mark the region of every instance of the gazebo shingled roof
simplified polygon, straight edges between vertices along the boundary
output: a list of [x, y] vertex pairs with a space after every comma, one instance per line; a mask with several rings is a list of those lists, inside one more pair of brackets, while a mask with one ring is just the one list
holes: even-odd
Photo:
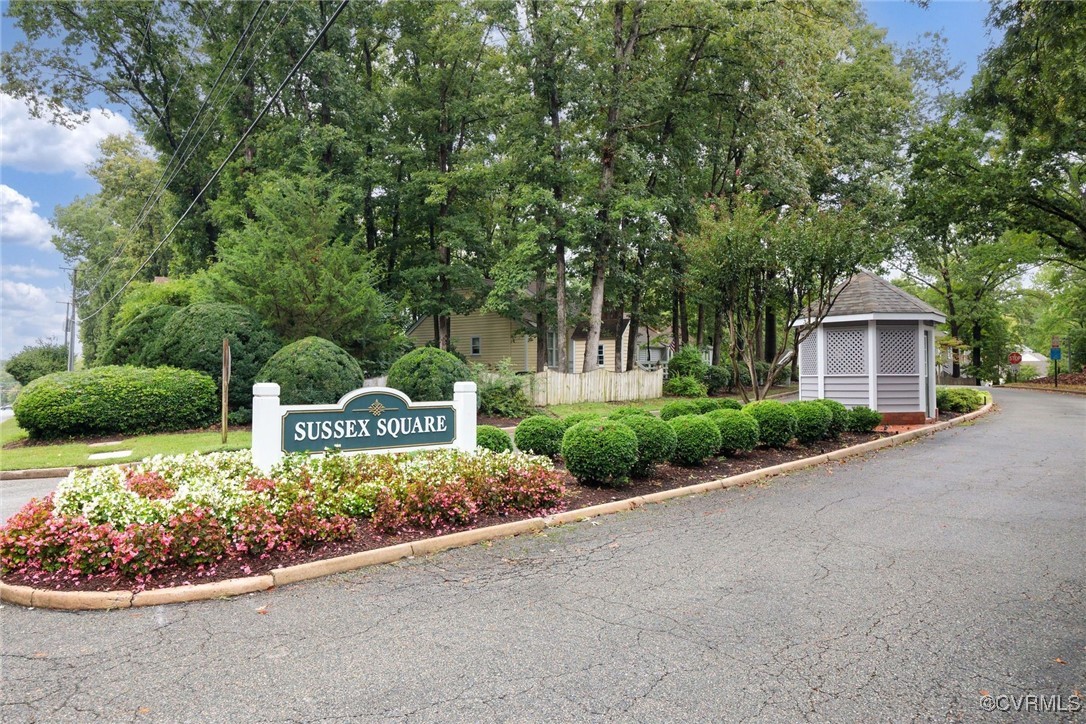
[[827, 317], [827, 322], [834, 317], [883, 313], [922, 314], [932, 314], [943, 316], [938, 310], [880, 277], [861, 269], [835, 290], [840, 292], [833, 304]]

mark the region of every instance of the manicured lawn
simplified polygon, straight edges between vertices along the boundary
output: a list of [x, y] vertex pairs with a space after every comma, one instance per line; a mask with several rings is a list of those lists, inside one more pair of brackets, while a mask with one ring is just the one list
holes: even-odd
[[[555, 416], [562, 418], [575, 413], [593, 413], [606, 416], [619, 407], [626, 406], [637, 407], [651, 411], [658, 412], [665, 404], [683, 398], [669, 397], [664, 397], [647, 400], [620, 402], [591, 402], [551, 406], [545, 409]], [[797, 386], [771, 388], [770, 394], [774, 395], [796, 391]], [[742, 401], [738, 394], [725, 395]]]
[[[12, 470], [101, 465], [135, 461], [158, 454], [169, 455], [194, 452], [206, 452], [247, 448], [251, 446], [251, 432], [239, 430], [229, 432], [228, 445], [222, 445], [220, 432], [168, 433], [125, 438], [118, 436], [119, 444], [91, 446], [81, 442], [69, 442], [47, 445], [34, 445], [0, 450], [0, 470]], [[26, 432], [19, 428], [15, 419], [9, 419], [0, 425], [0, 444], [6, 444], [26, 437]], [[131, 450], [131, 454], [120, 458], [92, 461], [87, 459], [91, 453]]]

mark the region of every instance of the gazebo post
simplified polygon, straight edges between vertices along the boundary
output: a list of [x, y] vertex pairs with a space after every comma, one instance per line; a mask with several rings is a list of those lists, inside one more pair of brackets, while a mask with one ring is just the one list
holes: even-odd
[[867, 347], [868, 357], [867, 361], [869, 394], [869, 407], [873, 410], [877, 410], [878, 353], [877, 348], [877, 324], [876, 320], [872, 319], [867, 321]]
[[825, 336], [823, 324], [819, 324], [814, 331], [816, 343], [816, 366], [818, 390], [818, 398], [821, 399], [825, 398], [826, 351], [825, 344]]

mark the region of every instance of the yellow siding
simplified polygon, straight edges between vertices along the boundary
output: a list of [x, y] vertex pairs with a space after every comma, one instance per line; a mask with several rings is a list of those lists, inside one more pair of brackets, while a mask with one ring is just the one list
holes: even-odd
[[[513, 321], [491, 312], [475, 312], [469, 315], [453, 315], [451, 322], [452, 345], [471, 363], [479, 363], [495, 366], [507, 357], [511, 360], [513, 372], [526, 370], [525, 363], [526, 339], [524, 335], [514, 336], [515, 328]], [[418, 346], [423, 346], [433, 340], [433, 319], [427, 316], [408, 336]], [[535, 358], [534, 337], [529, 337], [528, 342], [529, 361], [533, 372]], [[475, 335], [481, 338], [481, 354], [472, 355], [471, 340]]]

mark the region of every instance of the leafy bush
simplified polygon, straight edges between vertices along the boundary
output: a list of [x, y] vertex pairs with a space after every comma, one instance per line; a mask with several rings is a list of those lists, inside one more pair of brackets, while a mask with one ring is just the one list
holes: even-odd
[[229, 339], [232, 361], [229, 400], [232, 408], [251, 407], [253, 381], [260, 369], [282, 345], [275, 333], [269, 330], [253, 312], [243, 306], [217, 303], [191, 304], [172, 315], [163, 328], [161, 354], [165, 364], [179, 368], [200, 371], [210, 376], [217, 384], [221, 383], [223, 338]]
[[697, 466], [716, 454], [721, 445], [721, 433], [712, 420], [700, 415], [685, 415], [673, 419], [668, 422], [676, 434], [676, 446], [669, 460], [674, 464], [684, 466]]
[[96, 362], [101, 365], [130, 365], [148, 367], [154, 367], [162, 364], [163, 331], [170, 319], [182, 308], [170, 305], [161, 305], [147, 308], [118, 331], [111, 341], [98, 353]]
[[464, 481], [456, 479], [439, 481], [433, 484], [421, 481], [413, 481], [400, 491], [386, 489], [379, 492], [376, 508], [372, 516], [372, 522], [375, 528], [385, 533], [396, 533], [408, 530], [438, 531], [453, 526], [470, 524], [476, 518], [478, 506]]
[[721, 408], [721, 404], [717, 400], [706, 397], [692, 400], [692, 401], [696, 408], [698, 414], [705, 414]]
[[561, 451], [568, 471], [582, 483], [620, 486], [626, 483], [628, 475], [638, 461], [638, 438], [632, 429], [619, 422], [601, 420], [580, 422], [567, 429], [563, 437]]
[[187, 429], [205, 426], [214, 420], [219, 407], [215, 383], [206, 375], [199, 372], [162, 367], [154, 369], [108, 366], [73, 372], [59, 372], [39, 378], [26, 387], [14, 403], [14, 412], [20, 426], [33, 438], [40, 439], [120, 433], [130, 434]]
[[667, 461], [673, 454], [677, 441], [676, 433], [668, 422], [650, 415], [628, 415], [620, 421], [637, 435], [637, 460], [630, 473], [636, 477], [647, 477], [657, 463]]
[[560, 420], [543, 415], [534, 415], [523, 420], [516, 428], [514, 434], [514, 440], [517, 448], [523, 452], [550, 457], [556, 456], [560, 451], [563, 436], [566, 428]]
[[707, 393], [707, 389], [705, 385], [696, 378], [687, 376], [674, 376], [668, 378], [664, 385], [663, 390], [664, 394], [668, 396], [687, 397], [704, 397]]
[[365, 379], [364, 373], [359, 363], [344, 350], [333, 343], [320, 337], [308, 337], [283, 347], [270, 358], [256, 376], [255, 382], [274, 382], [280, 385], [280, 399], [282, 404], [327, 404], [336, 402], [343, 394], [362, 387]]
[[837, 439], [841, 433], [848, 429], [848, 409], [841, 403], [835, 400], [829, 399], [820, 399], [815, 401], [825, 407], [831, 414], [831, 420], [828, 431], [828, 436], [832, 439]]
[[[773, 380], [773, 385], [786, 385], [790, 383], [791, 379], [791, 365], [785, 365], [778, 370]], [[769, 362], [761, 361], [755, 361], [755, 368], [758, 378], [759, 384], [763, 384], [768, 377], [772, 366]]]
[[709, 365], [703, 379], [706, 385], [709, 394], [713, 394], [725, 391], [731, 386], [731, 370], [723, 365]]
[[702, 380], [705, 376], [709, 366], [703, 359], [699, 350], [691, 346], [685, 346], [668, 361], [668, 379], [675, 377], [690, 377], [696, 380]]
[[582, 412], [584, 413], [574, 413], [565, 417], [561, 421], [565, 430], [567, 430], [577, 424], [588, 421], [593, 422], [598, 421], [603, 419], [602, 416], [596, 413]]
[[870, 432], [876, 428], [882, 421], [881, 415], [877, 412], [866, 406], [857, 406], [849, 411], [848, 415], [847, 430], [854, 432]]
[[507, 433], [496, 426], [486, 425], [477, 425], [477, 445], [482, 448], [494, 452], [504, 452], [513, 450], [513, 445]]
[[531, 403], [524, 391], [523, 380], [512, 372], [508, 357], [498, 367], [496, 371], [489, 370], [482, 365], [475, 365], [475, 378], [479, 383], [479, 411], [483, 414], [508, 418], [521, 418], [531, 413]]
[[958, 413], [967, 413], [977, 410], [987, 402], [983, 393], [968, 387], [943, 387], [936, 390], [936, 405], [939, 410]]
[[652, 413], [645, 409], [632, 406], [622, 406], [609, 414], [607, 419], [616, 420], [622, 420], [630, 416], [648, 416], [653, 417]]
[[12, 356], [5, 365], [5, 370], [21, 384], [26, 385], [32, 381], [49, 374], [67, 369], [68, 352], [66, 347], [60, 344], [39, 340], [35, 344], [26, 346], [20, 351]]
[[757, 420], [750, 414], [734, 409], [720, 409], [704, 415], [716, 425], [721, 435], [720, 454], [727, 455], [753, 450], [759, 441], [760, 429]]
[[697, 405], [692, 401], [683, 400], [666, 403], [662, 408], [660, 412], [660, 418], [666, 421], [682, 416], [700, 414]]
[[817, 400], [793, 402], [789, 405], [796, 415], [796, 437], [801, 444], [810, 444], [822, 440], [828, 437], [833, 418], [832, 412]]
[[453, 400], [454, 382], [471, 380], [472, 376], [468, 366], [452, 354], [433, 347], [423, 347], [408, 352], [391, 366], [388, 374], [387, 385], [401, 391], [414, 401], [438, 401]]
[[797, 423], [796, 414], [791, 407], [777, 400], [762, 400], [749, 403], [743, 407], [743, 411], [753, 416], [759, 422], [760, 442], [768, 446], [780, 448], [788, 444], [795, 435]]
[[743, 404], [737, 400], [732, 398], [721, 398], [717, 400], [718, 409], [723, 409], [742, 410]]

